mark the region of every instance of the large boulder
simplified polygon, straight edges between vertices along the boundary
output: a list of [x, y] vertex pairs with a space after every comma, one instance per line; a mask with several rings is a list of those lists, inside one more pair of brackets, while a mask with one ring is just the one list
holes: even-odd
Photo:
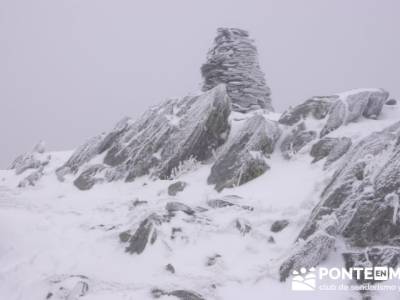
[[[83, 145], [77, 149], [65, 164], [57, 170], [57, 175], [61, 181], [66, 174], [82, 172], [74, 182], [85, 189], [91, 188], [93, 175], [99, 173], [99, 167], [90, 167], [93, 161], [99, 162], [97, 158], [100, 154], [104, 155], [102, 173], [105, 181], [110, 181], [122, 179], [129, 181], [146, 174], [164, 179], [168, 179], [175, 170], [184, 162], [188, 160], [205, 161], [212, 157], [214, 150], [224, 143], [228, 136], [230, 128], [228, 120], [230, 113], [230, 101], [224, 85], [219, 85], [213, 89], [197, 96], [188, 96], [181, 99], [172, 99], [150, 109], [146, 112], [136, 122], [126, 118], [119, 122], [115, 128], [107, 134], [101, 134], [89, 140]], [[102, 181], [97, 179], [94, 183]]]
[[105, 155], [104, 163], [112, 166], [123, 165], [127, 171], [127, 181], [132, 180], [137, 177], [150, 173], [155, 176], [165, 179], [170, 177], [171, 173], [181, 162], [193, 157], [199, 161], [203, 161], [211, 157], [214, 149], [224, 143], [229, 131], [228, 117], [230, 113], [230, 101], [224, 86], [221, 85], [201, 95], [193, 97], [185, 97], [181, 99], [170, 100], [147, 111], [138, 121], [131, 124], [127, 130], [117, 138]]
[[266, 119], [259, 115], [255, 115], [246, 120], [241, 129], [233, 136], [229, 140], [222, 150], [212, 168], [208, 180], [208, 184], [214, 184], [216, 189], [220, 191], [225, 188], [241, 185], [263, 174], [269, 167], [266, 161], [266, 156], [273, 152], [276, 142], [280, 135], [280, 130], [276, 122], [264, 120]]
[[[358, 249], [370, 247], [391, 247], [396, 249], [400, 247], [400, 223], [398, 214], [400, 187], [400, 121], [382, 131], [371, 134], [352, 147], [343, 159], [341, 164], [322, 193], [320, 203], [314, 208], [308, 221], [300, 233], [291, 255], [283, 262], [281, 270], [281, 278], [285, 279], [292, 269], [307, 262], [308, 266], [316, 266], [328, 256], [336, 240], [340, 239], [347, 247], [346, 252], [352, 253]], [[324, 255], [316, 255], [314, 250], [308, 248], [309, 243], [315, 243], [316, 236], [324, 236], [329, 238], [329, 248], [327, 243], [322, 252], [319, 246], [315, 247]], [[375, 259], [381, 262], [385, 257], [377, 251]]]
[[289, 109], [283, 113], [279, 120], [279, 123], [290, 126], [296, 125], [307, 119], [311, 118], [320, 122], [322, 128], [319, 134], [321, 138], [340, 127], [349, 123], [355, 122], [362, 117], [370, 119], [376, 119], [380, 115], [382, 108], [389, 96], [388, 92], [382, 89], [361, 89], [359, 90], [353, 90], [334, 95], [328, 96], [314, 97], [295, 107]]
[[132, 235], [127, 242], [130, 244], [126, 248], [126, 252], [133, 254], [140, 254], [144, 251], [148, 244], [154, 244], [157, 238], [157, 232], [156, 227], [161, 224], [161, 217], [155, 214], [152, 214], [141, 222], [139, 226], [133, 235]]
[[253, 40], [249, 37], [249, 33], [245, 30], [234, 28], [219, 28], [214, 42], [214, 46], [209, 50], [206, 63], [201, 68], [202, 75], [204, 79], [203, 90], [207, 91], [222, 83], [226, 84], [228, 94], [232, 101], [232, 109], [236, 111], [243, 112], [256, 109], [264, 108], [269, 110], [273, 110], [270, 97], [270, 88], [266, 85], [265, 76], [260, 67], [258, 59], [258, 54]]

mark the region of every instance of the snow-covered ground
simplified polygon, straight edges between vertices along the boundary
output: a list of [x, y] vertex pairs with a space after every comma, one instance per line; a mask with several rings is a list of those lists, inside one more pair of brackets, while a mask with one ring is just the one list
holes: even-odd
[[[307, 149], [303, 149], [291, 161], [283, 159], [280, 152], [276, 151], [269, 160], [270, 171], [247, 184], [218, 193], [206, 183], [210, 170], [210, 165], [203, 165], [190, 173], [183, 175], [178, 179], [189, 183], [185, 190], [173, 197], [168, 195], [167, 190], [172, 181], [166, 180], [152, 180], [146, 177], [140, 178], [131, 183], [117, 182], [95, 185], [90, 191], [79, 191], [72, 183], [72, 177], [59, 183], [54, 172], [69, 156], [72, 152], [53, 152], [50, 165], [46, 167], [45, 175], [35, 187], [15, 188], [22, 177], [15, 175], [13, 170], [0, 170], [0, 299], [14, 300], [59, 299], [78, 299], [74, 295], [64, 298], [66, 288], [72, 289], [81, 278], [89, 284], [89, 291], [82, 299], [92, 300], [108, 299], [143, 300], [152, 299], [151, 290], [155, 288], [166, 290], [181, 289], [195, 291], [207, 299], [308, 299], [356, 299], [360, 295], [347, 292], [291, 292], [290, 281], [283, 283], [279, 282], [278, 273], [279, 264], [290, 248], [319, 198], [320, 193], [331, 174], [331, 170], [322, 171], [323, 162], [312, 164]], [[134, 232], [142, 220], [153, 213], [165, 214], [165, 205], [172, 201], [182, 202], [199, 211], [194, 215], [187, 215], [182, 212], [158, 228], [158, 237], [155, 243], [147, 246], [144, 252], [138, 255], [125, 252], [126, 245], [120, 242], [119, 233], [130, 229]], [[343, 126], [328, 136], [348, 136], [356, 140], [374, 131], [380, 130], [398, 120], [400, 115], [398, 108], [386, 106], [378, 120], [363, 120]], [[209, 199], [226, 199], [239, 205], [212, 209], [206, 204]], [[270, 232], [271, 223], [281, 219], [289, 220], [289, 226], [277, 233]], [[248, 234], [243, 234], [235, 227], [238, 220], [252, 227]], [[172, 264], [175, 269], [174, 275], [165, 269], [166, 264]], [[324, 264], [331, 265], [339, 258], [333, 256]], [[270, 113], [266, 118], [277, 119], [277, 114]], [[385, 292], [385, 299], [398, 296]], [[148, 202], [134, 206], [136, 200]], [[164, 296], [160, 299], [177, 299], [172, 296]], [[210, 258], [215, 258], [213, 264], [208, 263]], [[174, 228], [179, 228], [170, 239]]]

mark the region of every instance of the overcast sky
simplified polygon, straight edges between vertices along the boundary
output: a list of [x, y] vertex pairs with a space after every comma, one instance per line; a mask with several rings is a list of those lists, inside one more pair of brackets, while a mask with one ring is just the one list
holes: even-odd
[[261, 65], [272, 91], [273, 106], [280, 112], [289, 105], [298, 103], [310, 96], [328, 94], [359, 87], [384, 87], [396, 98], [400, 96], [400, 0], [273, 0], [267, 1], [203, 0], [199, 1], [177, 0], [142, 1], [132, 0], [0, 0], [0, 167], [6, 167], [17, 154], [31, 149], [39, 139], [46, 140], [49, 150], [72, 149], [89, 137], [111, 128], [120, 119], [126, 115], [136, 117], [148, 107], [169, 97], [180, 96], [199, 89], [201, 80], [200, 67], [213, 40], [217, 26], [239, 27], [249, 30], [258, 47]]

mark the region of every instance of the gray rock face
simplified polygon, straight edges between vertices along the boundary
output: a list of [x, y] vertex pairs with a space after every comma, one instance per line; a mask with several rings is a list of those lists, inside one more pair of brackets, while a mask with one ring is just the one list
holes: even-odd
[[290, 159], [292, 157], [302, 149], [306, 145], [317, 137], [317, 133], [314, 131], [307, 131], [303, 129], [303, 126], [299, 126], [298, 128], [294, 129], [292, 133], [288, 134], [283, 140], [280, 147], [282, 154], [286, 159]]
[[[138, 120], [134, 122], [126, 118], [120, 121], [110, 133], [100, 135], [91, 139], [77, 149], [67, 162], [56, 172], [61, 181], [65, 174], [78, 172], [82, 167], [100, 154], [104, 152], [104, 170], [102, 170], [105, 181], [110, 181], [124, 179], [132, 182], [136, 177], [148, 174], [164, 179], [170, 178], [171, 173], [181, 163], [191, 158], [201, 161], [209, 159], [215, 149], [225, 142], [230, 128], [228, 120], [230, 112], [230, 100], [223, 85], [220, 85], [209, 91], [198, 96], [169, 100], [158, 106], [151, 108]], [[94, 185], [90, 182], [83, 182], [96, 173], [93, 169], [79, 176], [76, 183], [82, 182], [85, 189]], [[85, 180], [81, 179], [84, 174]]]
[[168, 187], [168, 195], [172, 196], [176, 196], [179, 192], [183, 191], [187, 185], [187, 183], [180, 181], [179, 181], [172, 184]]
[[281, 231], [289, 225], [289, 221], [285, 219], [281, 220], [278, 220], [272, 223], [270, 230], [273, 232], [279, 232]]
[[343, 125], [356, 121], [363, 116], [370, 119], [376, 119], [380, 114], [385, 101], [389, 98], [389, 93], [383, 90], [372, 90], [370, 91], [363, 91], [351, 93], [343, 99], [337, 100], [330, 108], [326, 124], [320, 133], [321, 137], [338, 128]]
[[104, 179], [100, 177], [95, 177], [105, 169], [105, 166], [101, 164], [97, 164], [89, 167], [78, 176], [73, 182], [76, 187], [81, 190], [88, 190], [92, 188], [96, 183], [104, 181]]
[[245, 30], [234, 28], [219, 28], [217, 36], [214, 41], [214, 45], [209, 51], [207, 57], [207, 62], [201, 67], [201, 72], [204, 79], [203, 90], [207, 91], [222, 83], [226, 84], [227, 91], [232, 101], [232, 109], [241, 112], [245, 112], [256, 109], [264, 108], [269, 110], [273, 110], [270, 97], [271, 92], [265, 81], [265, 76], [261, 69], [259, 64], [257, 51], [253, 40], [249, 37], [249, 33]]
[[213, 150], [223, 143], [229, 130], [228, 117], [230, 113], [230, 104], [229, 99], [223, 86], [219, 86], [206, 93], [195, 97], [188, 97], [178, 100], [172, 100], [150, 110], [118, 139], [107, 153], [104, 162], [113, 165], [122, 162], [128, 172], [127, 181], [133, 180], [135, 177], [147, 174], [153, 169], [152, 175], [165, 179], [169, 177], [173, 169], [177, 167], [179, 163], [193, 157], [199, 161], [203, 161], [211, 157]]
[[[317, 266], [329, 253], [337, 239], [343, 240], [351, 253], [358, 249], [371, 247], [378, 248], [390, 248], [397, 253], [400, 249], [400, 224], [398, 215], [400, 182], [400, 127], [400, 121], [380, 132], [374, 133], [365, 138], [350, 149], [339, 168], [335, 173], [331, 181], [327, 186], [321, 196], [321, 201], [313, 211], [309, 220], [299, 235], [298, 240], [304, 240], [306, 243], [297, 243], [297, 250], [282, 264], [281, 273], [282, 278], [289, 274], [291, 269], [308, 261], [310, 266]], [[323, 241], [324, 245], [315, 245], [315, 249], [323, 248], [322, 255], [317, 255], [313, 249], [306, 249], [308, 243], [322, 243], [315, 238], [319, 236], [324, 236], [329, 242]], [[378, 261], [384, 260], [386, 255], [376, 252], [374, 258]]]
[[319, 134], [322, 137], [342, 126], [352, 122], [356, 122], [359, 118], [363, 117], [371, 119], [375, 119], [380, 115], [382, 108], [389, 96], [389, 93], [382, 89], [371, 89], [367, 90], [358, 90], [350, 91], [337, 95], [321, 97], [314, 97], [297, 106], [286, 111], [279, 120], [281, 124], [292, 126], [301, 122], [306, 119], [311, 117], [325, 123]]
[[314, 97], [295, 107], [290, 109], [283, 113], [279, 120], [279, 123], [290, 126], [294, 125], [311, 116], [318, 120], [324, 119], [327, 115], [331, 106], [340, 97], [333, 94], [333, 96], [320, 97], [318, 96]]
[[313, 145], [311, 149], [310, 154], [314, 159], [312, 162], [314, 163], [326, 157], [326, 165], [328, 165], [339, 159], [341, 157], [348, 151], [351, 146], [352, 142], [350, 138], [345, 137], [341, 138], [330, 138], [326, 137], [326, 138], [321, 139]]
[[241, 185], [263, 174], [269, 167], [266, 162], [266, 155], [270, 154], [274, 151], [275, 144], [280, 135], [280, 130], [275, 122], [265, 120], [262, 116], [256, 115], [246, 120], [242, 128], [226, 144], [212, 167], [208, 180], [208, 184], [215, 184], [215, 188], [219, 191], [225, 188]]
[[131, 254], [137, 253], [135, 254], [141, 254], [145, 249], [148, 244], [154, 244], [157, 238], [156, 226], [161, 224], [161, 219], [158, 215], [152, 214], [141, 222], [138, 228], [134, 234], [128, 241], [129, 245], [126, 249], [126, 253], [127, 252]]

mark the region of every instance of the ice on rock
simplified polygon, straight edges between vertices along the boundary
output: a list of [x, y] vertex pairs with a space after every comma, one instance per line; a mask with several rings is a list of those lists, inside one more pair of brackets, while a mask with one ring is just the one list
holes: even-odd
[[225, 188], [241, 185], [263, 174], [269, 167], [266, 161], [266, 156], [273, 152], [276, 142], [279, 137], [281, 132], [276, 122], [272, 121], [267, 121], [262, 115], [255, 115], [247, 120], [239, 131], [224, 145], [222, 150], [212, 168], [208, 180], [208, 184], [214, 184], [216, 189], [220, 191]]
[[264, 108], [271, 111], [273, 110], [271, 103], [270, 93], [270, 88], [266, 85], [265, 76], [260, 67], [258, 59], [258, 54], [253, 40], [249, 37], [249, 33], [245, 30], [234, 28], [219, 28], [217, 36], [214, 41], [214, 45], [209, 51], [207, 57], [207, 61], [201, 68], [202, 75], [204, 79], [203, 90], [207, 91], [222, 83], [226, 84], [227, 91], [232, 101], [232, 108], [234, 111], [245, 112], [256, 109]]
[[[296, 249], [282, 265], [281, 272], [281, 277], [285, 277], [289, 269], [295, 265], [299, 265], [305, 261], [312, 261], [314, 266], [318, 265], [329, 253], [329, 249], [324, 247], [324, 256], [315, 256], [314, 251], [308, 251], [303, 241], [307, 244], [315, 240], [315, 234], [320, 233], [324, 234], [334, 241], [338, 239], [344, 241], [349, 250], [367, 247], [392, 247], [400, 251], [400, 242], [398, 238], [400, 234], [400, 227], [397, 222], [398, 196], [400, 185], [399, 169], [400, 165], [400, 150], [398, 141], [400, 137], [400, 121], [382, 131], [373, 133], [352, 146], [323, 192], [320, 203], [314, 208], [308, 221], [298, 236]], [[334, 219], [336, 225], [326, 227], [326, 218]], [[375, 259], [383, 260], [383, 256]]]
[[360, 89], [345, 92], [335, 95], [314, 97], [295, 107], [287, 110], [279, 119], [279, 123], [286, 125], [292, 126], [308, 118], [313, 118], [323, 123], [323, 127], [319, 134], [321, 138], [340, 127], [356, 121], [363, 117], [370, 119], [374, 119], [378, 118], [382, 110], [382, 108], [389, 96], [388, 92], [382, 89]]
[[[212, 157], [213, 151], [224, 143], [230, 128], [228, 120], [230, 112], [230, 101], [224, 85], [220, 85], [201, 95], [169, 100], [145, 112], [139, 120], [133, 122], [129, 119], [123, 119], [109, 134], [96, 136], [77, 149], [67, 162], [57, 170], [58, 174], [64, 173], [81, 171], [84, 164], [89, 163], [101, 153], [104, 153], [104, 172], [106, 181], [118, 180], [123, 178], [127, 181], [131, 181], [140, 176], [148, 174], [161, 178], [167, 179], [179, 173], [185, 161], [204, 161]], [[179, 124], [168, 122], [173, 114], [179, 120]], [[87, 171], [83, 176], [88, 176]]]
[[33, 149], [32, 151], [19, 155], [13, 162], [10, 167], [10, 169], [13, 169], [17, 175], [21, 174], [29, 169], [39, 169], [45, 166], [50, 162], [51, 156], [45, 153], [45, 145], [43, 141], [40, 141]]

